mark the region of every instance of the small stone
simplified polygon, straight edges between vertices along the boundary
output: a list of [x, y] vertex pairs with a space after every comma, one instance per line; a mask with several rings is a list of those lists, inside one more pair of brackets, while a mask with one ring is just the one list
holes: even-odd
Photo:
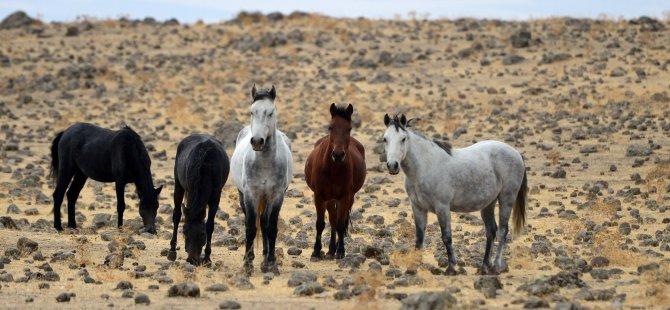
[[302, 252], [303, 251], [299, 248], [295, 247], [290, 247], [287, 251], [288, 255], [297, 256], [301, 254]]
[[168, 291], [168, 297], [200, 297], [200, 289], [196, 284], [188, 282], [184, 282], [182, 283], [178, 283], [171, 286]]
[[147, 294], [140, 293], [136, 296], [135, 297], [135, 304], [142, 304], [149, 305], [151, 301]]
[[133, 289], [133, 284], [128, 281], [121, 281], [117, 284], [116, 289], [121, 290]]
[[525, 309], [548, 308], [550, 306], [549, 305], [547, 301], [538, 297], [534, 296], [531, 296], [525, 301], [524, 306]]
[[600, 268], [601, 267], [606, 267], [610, 264], [609, 259], [603, 256], [597, 256], [593, 258], [592, 259], [590, 263], [592, 267]]
[[296, 271], [291, 274], [291, 276], [288, 281], [288, 286], [290, 287], [294, 287], [298, 286], [303, 283], [310, 282], [314, 282], [318, 279], [317, 278], [316, 274], [306, 271]]
[[212, 292], [224, 292], [229, 290], [229, 288], [227, 285], [223, 284], [215, 284], [206, 288], [205, 291]]
[[412, 310], [435, 309], [448, 309], [457, 307], [457, 302], [456, 298], [446, 291], [440, 292], [424, 292], [412, 294], [402, 300], [401, 310]]
[[75, 294], [69, 293], [60, 293], [56, 298], [57, 302], [69, 302], [73, 296]]
[[319, 283], [315, 282], [305, 282], [297, 286], [294, 290], [294, 295], [301, 296], [312, 296], [312, 295], [321, 293], [325, 290]]
[[21, 255], [29, 255], [33, 253], [38, 250], [38, 243], [32, 240], [25, 237], [21, 237], [17, 242], [17, 247]]
[[219, 309], [239, 309], [241, 308], [241, 304], [236, 301], [232, 300], [227, 300], [225, 301], [224, 301], [219, 304]]

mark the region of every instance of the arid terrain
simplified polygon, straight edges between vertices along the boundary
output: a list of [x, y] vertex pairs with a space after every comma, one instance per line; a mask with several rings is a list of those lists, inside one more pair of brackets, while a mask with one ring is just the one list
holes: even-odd
[[[320, 309], [537, 308], [670, 308], [670, 41], [670, 23], [648, 18], [630, 20], [558, 18], [512, 22], [489, 20], [393, 20], [337, 19], [311, 14], [242, 14], [226, 23], [181, 25], [175, 20], [160, 22], [153, 19], [81, 20], [75, 23], [44, 23], [19, 15], [0, 24], [0, 295], [1, 308], [125, 308], [148, 303], [150, 307], [209, 308]], [[259, 253], [251, 278], [241, 275], [245, 226], [232, 180], [226, 184], [215, 226], [212, 268], [187, 265], [181, 229], [177, 262], [171, 263], [166, 257], [172, 232], [173, 166], [177, 143], [191, 132], [209, 133], [224, 141], [231, 156], [238, 131], [249, 122], [250, 90], [254, 83], [261, 87], [277, 86], [278, 127], [292, 139], [295, 175], [281, 212], [278, 242], [281, 275], [261, 274]], [[503, 140], [524, 154], [530, 191], [526, 234], [512, 238], [505, 255], [510, 270], [497, 276], [477, 276], [485, 244], [484, 228], [479, 213], [452, 215], [454, 249], [466, 275], [444, 276], [446, 257], [435, 215], [430, 214], [424, 251], [414, 251], [414, 222], [401, 175], [391, 176], [386, 172], [381, 141], [384, 113], [402, 113], [417, 119], [416, 130], [461, 148], [485, 139]], [[117, 130], [127, 123], [142, 136], [151, 156], [155, 184], [166, 185], [160, 198], [158, 235], [142, 234], [134, 186], [127, 187], [124, 230], [117, 230], [114, 185], [88, 181], [77, 203], [78, 230], [54, 231], [49, 146], [56, 133], [77, 122], [89, 122]], [[311, 192], [304, 182], [303, 164], [315, 141], [327, 133], [328, 107], [332, 103], [355, 105], [353, 136], [366, 145], [367, 181], [355, 201], [345, 259], [310, 262], [316, 219]], [[330, 240], [327, 225], [323, 240]]]

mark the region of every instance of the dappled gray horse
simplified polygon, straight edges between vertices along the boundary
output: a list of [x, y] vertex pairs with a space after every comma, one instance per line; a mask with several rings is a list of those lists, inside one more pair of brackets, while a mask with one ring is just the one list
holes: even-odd
[[[469, 212], [480, 211], [486, 230], [486, 247], [482, 266], [478, 273], [487, 274], [503, 271], [502, 257], [505, 246], [510, 216], [514, 214], [514, 233], [520, 233], [525, 225], [527, 182], [524, 162], [520, 153], [510, 146], [499, 141], [482, 141], [466, 148], [452, 149], [450, 145], [426, 137], [407, 128], [409, 122], [404, 115], [391, 118], [386, 114], [384, 120], [386, 127], [384, 138], [388, 169], [391, 174], [398, 174], [401, 168], [405, 174], [405, 187], [409, 197], [415, 221], [416, 233], [416, 248], [421, 248], [423, 244], [428, 212], [433, 212], [437, 215], [442, 234], [442, 239], [447, 250], [449, 263], [446, 273], [452, 275], [456, 273], [454, 267], [456, 260], [452, 246], [451, 221], [451, 212]], [[499, 214], [500, 236], [494, 266], [489, 263], [497, 228], [494, 216], [496, 200], [500, 205]]]
[[276, 91], [274, 86], [270, 89], [264, 89], [257, 91], [254, 84], [251, 93], [253, 102], [251, 106], [251, 126], [243, 129], [239, 132], [236, 142], [236, 147], [231, 160], [232, 178], [239, 192], [240, 205], [245, 215], [246, 239], [246, 250], [244, 258], [244, 269], [247, 274], [252, 274], [254, 257], [253, 242], [259, 228], [262, 232], [264, 261], [261, 265], [262, 272], [273, 272], [278, 274], [278, 269], [276, 265], [275, 246], [277, 235], [277, 223], [285, 192], [292, 179], [292, 158], [290, 141], [287, 136], [276, 128], [276, 107], [274, 101], [276, 97]]

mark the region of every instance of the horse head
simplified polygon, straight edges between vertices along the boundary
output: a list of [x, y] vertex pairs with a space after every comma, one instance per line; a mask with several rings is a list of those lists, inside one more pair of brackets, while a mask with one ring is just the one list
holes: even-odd
[[408, 121], [405, 115], [403, 113], [400, 117], [397, 115], [391, 118], [387, 113], [384, 118], [384, 125], [387, 127], [384, 134], [384, 141], [387, 160], [387, 167], [390, 174], [394, 175], [399, 173], [400, 169], [400, 164], [404, 159], [407, 153], [409, 136], [407, 131]]
[[156, 228], [155, 221], [159, 205], [158, 198], [163, 187], [162, 185], [155, 189], [150, 189], [148, 193], [144, 193], [140, 198], [139, 212], [143, 222], [145, 230], [150, 233], [156, 234]]
[[351, 121], [351, 117], [353, 113], [353, 107], [350, 103], [347, 107], [337, 107], [334, 102], [330, 107], [331, 121], [329, 125], [330, 139], [330, 148], [332, 148], [331, 155], [333, 162], [338, 163], [344, 162], [349, 145], [352, 126]]
[[262, 89], [257, 91], [255, 85], [253, 85], [251, 93], [253, 101], [251, 108], [251, 129], [252, 137], [250, 142], [254, 151], [267, 151], [270, 141], [274, 136], [276, 126], [276, 107], [274, 103], [276, 96], [276, 90], [274, 84], [271, 89]]

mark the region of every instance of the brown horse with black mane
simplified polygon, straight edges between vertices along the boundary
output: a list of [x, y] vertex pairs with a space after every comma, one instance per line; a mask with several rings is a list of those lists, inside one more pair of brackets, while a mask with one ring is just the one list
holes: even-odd
[[350, 136], [352, 127], [351, 118], [353, 111], [353, 107], [350, 103], [346, 108], [337, 106], [333, 103], [330, 107], [331, 120], [329, 128], [329, 135], [321, 138], [315, 143], [315, 147], [308, 157], [305, 166], [305, 178], [308, 185], [314, 193], [314, 200], [317, 211], [317, 220], [316, 224], [317, 234], [311, 261], [317, 261], [322, 258], [321, 248], [322, 250], [321, 236], [325, 226], [324, 216], [327, 209], [331, 230], [331, 237], [327, 258], [343, 258], [345, 254], [344, 241], [348, 226], [350, 213], [354, 200], [354, 196], [362, 187], [366, 176], [365, 153], [363, 145], [358, 141]]

